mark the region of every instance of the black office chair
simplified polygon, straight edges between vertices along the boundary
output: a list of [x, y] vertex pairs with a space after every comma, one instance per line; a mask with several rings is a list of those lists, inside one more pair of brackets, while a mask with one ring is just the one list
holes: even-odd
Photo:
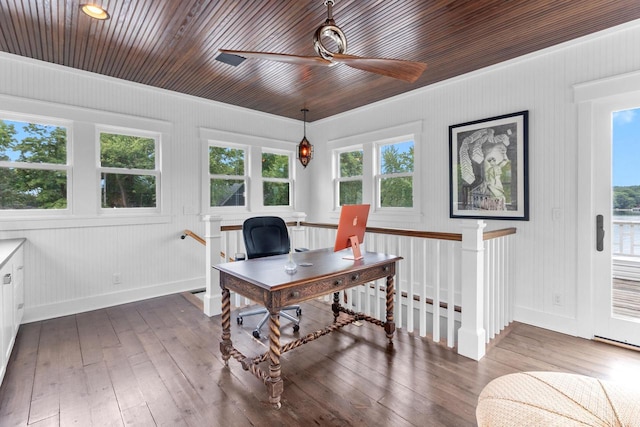
[[[286, 224], [282, 218], [273, 216], [263, 216], [250, 218], [244, 221], [242, 230], [245, 244], [247, 258], [250, 259], [290, 253], [290, 241], [288, 231]], [[265, 314], [252, 333], [255, 338], [260, 338], [260, 330], [269, 318], [269, 311], [265, 308], [260, 308], [238, 313], [237, 322], [241, 326], [244, 317], [261, 314]], [[295, 311], [297, 317], [301, 316], [301, 309], [299, 305], [285, 307], [281, 309], [280, 316], [294, 322], [293, 331], [295, 332], [299, 331], [299, 319], [290, 315], [285, 311]]]

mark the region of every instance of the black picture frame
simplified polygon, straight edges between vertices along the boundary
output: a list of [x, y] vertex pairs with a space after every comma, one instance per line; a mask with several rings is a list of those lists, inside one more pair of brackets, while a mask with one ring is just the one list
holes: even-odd
[[449, 130], [450, 176], [450, 218], [500, 219], [529, 221], [528, 147], [528, 111], [518, 112], [450, 126]]

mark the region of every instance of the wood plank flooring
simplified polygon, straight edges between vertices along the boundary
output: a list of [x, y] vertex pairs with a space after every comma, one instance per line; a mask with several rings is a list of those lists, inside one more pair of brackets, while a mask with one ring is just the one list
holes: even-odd
[[[269, 406], [264, 385], [232, 359], [229, 369], [224, 367], [219, 353], [220, 317], [208, 318], [180, 294], [163, 297], [21, 326], [5, 379], [0, 389], [0, 426], [9, 426], [312, 426], [474, 426], [477, 395], [490, 380], [508, 373], [530, 370], [543, 370], [571, 372], [607, 379], [625, 378], [640, 381], [640, 352], [576, 338], [521, 324], [513, 324], [508, 335], [500, 338], [479, 363], [462, 357], [451, 350], [401, 330], [397, 331], [393, 349], [387, 348], [385, 335], [380, 328], [367, 324], [360, 327], [352, 325], [283, 355], [282, 370], [285, 387], [281, 410], [274, 410]], [[266, 339], [256, 340], [250, 335], [254, 321], [247, 318], [242, 327], [232, 322], [232, 340], [246, 356], [266, 352]], [[332, 320], [330, 306], [318, 301], [303, 304], [301, 333], [313, 332]], [[283, 320], [282, 342], [293, 338], [292, 328]]]
[[631, 280], [616, 278], [612, 278], [612, 305], [613, 313], [619, 315], [630, 317], [636, 319], [640, 319], [640, 281]]

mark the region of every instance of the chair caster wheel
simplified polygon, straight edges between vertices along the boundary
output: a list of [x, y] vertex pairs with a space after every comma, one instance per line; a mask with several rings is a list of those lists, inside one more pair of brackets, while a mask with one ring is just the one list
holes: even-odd
[[293, 327], [293, 331], [296, 332], [298, 332], [300, 329], [299, 325], [294, 325]]
[[252, 334], [256, 339], [260, 339], [260, 332], [256, 330], [255, 329], [252, 333]]
[[302, 309], [301, 308], [297, 308], [299, 309], [296, 309], [296, 314], [299, 318], [300, 317], [302, 313]]
[[238, 325], [242, 325], [243, 323], [243, 319], [240, 317], [237, 318], [237, 323]]

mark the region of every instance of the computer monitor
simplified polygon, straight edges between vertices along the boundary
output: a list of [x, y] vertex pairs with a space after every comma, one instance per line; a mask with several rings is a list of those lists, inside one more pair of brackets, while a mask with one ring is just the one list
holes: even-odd
[[363, 242], [370, 205], [368, 204], [362, 204], [358, 205], [342, 205], [334, 249], [336, 251], [352, 247], [353, 257], [344, 257], [347, 259], [363, 259], [360, 249], [360, 244]]

